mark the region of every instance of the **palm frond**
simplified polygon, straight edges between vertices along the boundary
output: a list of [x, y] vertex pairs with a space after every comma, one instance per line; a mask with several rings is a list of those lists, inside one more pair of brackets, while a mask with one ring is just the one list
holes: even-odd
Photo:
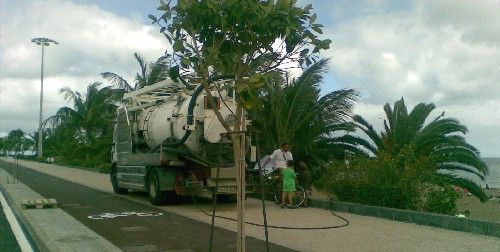
[[477, 176], [483, 181], [485, 180], [485, 178], [484, 174], [477, 172], [477, 169], [474, 167], [456, 162], [449, 162], [445, 163], [442, 163], [438, 164], [438, 169], [452, 171], [462, 171], [473, 174]]
[[481, 187], [474, 182], [468, 179], [459, 177], [455, 175], [439, 173], [437, 173], [429, 179], [429, 182], [439, 185], [444, 186], [442, 185], [449, 184], [459, 186], [459, 187], [467, 189], [470, 193], [477, 197], [482, 201], [480, 202], [485, 202], [488, 198], [488, 197], [485, 193], [481, 188]]
[[346, 121], [352, 117], [352, 112], [354, 105], [355, 101], [359, 98], [359, 94], [356, 90], [352, 89], [343, 89], [331, 92], [321, 97], [318, 101], [318, 105], [322, 110], [323, 114], [326, 115], [328, 120], [332, 123], [340, 123]]
[[408, 117], [408, 126], [409, 128], [408, 133], [412, 135], [409, 136], [411, 142], [412, 142], [417, 134], [424, 126], [424, 124], [430, 113], [435, 109], [435, 105], [431, 103], [430, 104], [420, 103], [413, 108]]
[[146, 79], [148, 67], [148, 63], [145, 60], [139, 53], [135, 52], [134, 55], [134, 57], [138, 63], [140, 67], [140, 74], [138, 74], [142, 79]]
[[395, 116], [391, 107], [389, 103], [386, 103], [383, 108], [386, 115], [387, 120], [388, 124], [388, 127], [386, 127], [386, 132], [389, 132], [393, 130], [394, 129], [394, 125], [396, 121]]
[[105, 73], [100, 73], [100, 76], [110, 82], [111, 84], [120, 89], [122, 89], [127, 92], [133, 91], [133, 88], [125, 79], [118, 75], [114, 73], [108, 72], [103, 72]]
[[[408, 137], [407, 139], [408, 133], [408, 115], [407, 108], [404, 102], [403, 97], [399, 101], [395, 102], [391, 117], [393, 121], [393, 125], [391, 125], [391, 131], [392, 141], [397, 151], [405, 145], [409, 144]], [[389, 136], [389, 132], [385, 132], [388, 134]]]
[[373, 126], [369, 123], [362, 117], [358, 115], [353, 116], [353, 120], [364, 133], [368, 136], [371, 141], [373, 141], [378, 150], [377, 152], [383, 149], [384, 149], [384, 144], [380, 135], [374, 130]]
[[455, 133], [460, 133], [464, 134], [468, 131], [466, 127], [459, 122], [458, 120], [451, 118], [445, 118], [443, 119], [439, 119], [434, 121], [430, 123], [422, 129], [419, 135], [426, 137], [436, 135], [445, 135]]
[[486, 164], [473, 152], [465, 148], [459, 147], [447, 147], [449, 148], [444, 148], [435, 151], [431, 153], [429, 157], [437, 163], [443, 163], [454, 162], [463, 164], [468, 165], [475, 168], [484, 175], [488, 174], [488, 168]]
[[[363, 153], [363, 157], [369, 155], [364, 151], [362, 150], [363, 148], [369, 151], [372, 155], [376, 154], [378, 150], [376, 146], [373, 145], [368, 141], [362, 138], [356, 136], [348, 135], [345, 135], [337, 137], [332, 137], [331, 140], [335, 142], [339, 143], [343, 146], [349, 145], [354, 147], [358, 149], [357, 153]], [[348, 150], [353, 151], [351, 147], [350, 149]]]
[[60, 95], [61, 94], [63, 94], [65, 100], [70, 101], [74, 101], [78, 99], [79, 95], [79, 93], [78, 92], [74, 92], [68, 87], [64, 87], [59, 90]]

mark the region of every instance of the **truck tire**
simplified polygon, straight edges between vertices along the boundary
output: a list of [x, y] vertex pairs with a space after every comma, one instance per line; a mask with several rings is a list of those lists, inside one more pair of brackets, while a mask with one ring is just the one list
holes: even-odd
[[111, 169], [110, 172], [110, 178], [113, 189], [113, 191], [117, 194], [124, 194], [128, 192], [128, 189], [119, 187], [118, 183], [117, 174], [117, 168], [115, 164], [113, 164]]
[[181, 199], [181, 196], [179, 195], [174, 191], [167, 191], [166, 202], [168, 204], [174, 204], [178, 203]]
[[151, 203], [152, 204], [156, 206], [164, 205], [167, 203], [167, 199], [168, 195], [167, 191], [161, 191], [160, 188], [159, 174], [158, 174], [157, 170], [153, 169], [152, 168], [148, 175], [148, 196]]

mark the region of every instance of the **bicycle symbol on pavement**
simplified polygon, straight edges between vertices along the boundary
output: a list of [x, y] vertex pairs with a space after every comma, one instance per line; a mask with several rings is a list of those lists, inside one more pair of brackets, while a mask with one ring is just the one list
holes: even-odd
[[162, 216], [163, 214], [164, 213], [152, 212], [122, 212], [120, 213], [103, 213], [95, 215], [91, 215], [87, 217], [90, 219], [96, 220], [111, 219], [121, 217], [133, 216], [134, 215], [140, 217], [151, 217]]

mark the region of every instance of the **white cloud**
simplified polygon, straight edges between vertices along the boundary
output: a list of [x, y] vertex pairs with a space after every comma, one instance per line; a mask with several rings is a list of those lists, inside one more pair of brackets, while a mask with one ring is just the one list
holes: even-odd
[[82, 93], [90, 82], [101, 80], [97, 74], [107, 71], [116, 73], [131, 81], [140, 68], [133, 57], [133, 52], [138, 52], [150, 62], [161, 56], [168, 47], [166, 41], [158, 31], [157, 27], [144, 25], [140, 19], [123, 17], [105, 11], [94, 5], [78, 5], [66, 0], [45, 0], [43, 1], [30, 1], [2, 2], [2, 9], [9, 9], [9, 12], [2, 12], [0, 22], [0, 132], [4, 133], [15, 128], [20, 128], [29, 132], [38, 127], [41, 48], [30, 42], [33, 37], [47, 37], [57, 41], [60, 45], [51, 45], [45, 48], [44, 89], [44, 118], [55, 113], [59, 107], [68, 105], [58, 92], [60, 88], [67, 86]]
[[160, 35], [155, 27], [146, 26], [139, 22], [121, 17], [104, 11], [95, 6], [76, 5], [68, 1], [51, 0], [47, 1], [31, 1], [22, 3], [23, 14], [13, 12], [2, 20], [2, 34], [1, 41], [4, 58], [1, 63], [2, 75], [11, 77], [13, 76], [34, 77], [39, 75], [40, 56], [41, 52], [40, 48], [29, 42], [34, 37], [47, 37], [57, 41], [61, 44], [46, 48], [46, 68], [47, 74], [59, 75], [70, 72], [76, 75], [84, 75], [93, 74], [113, 68], [117, 65], [130, 65], [132, 58], [132, 53], [137, 51], [149, 58], [159, 57], [167, 47], [165, 41]]
[[[356, 14], [337, 21], [328, 31], [334, 43], [332, 48], [327, 54], [332, 58], [331, 69], [337, 86], [355, 88], [361, 91], [363, 98], [357, 108], [358, 112], [376, 121], [375, 115], [382, 116], [382, 107], [386, 102], [393, 103], [403, 96], [410, 107], [420, 102], [434, 102], [437, 106], [437, 110], [445, 110], [448, 116], [457, 118], [471, 129], [467, 138], [481, 150], [485, 156], [500, 156], [498, 146], [500, 135], [492, 130], [500, 127], [500, 112], [494, 107], [500, 105], [500, 39], [500, 1], [423, 1], [398, 9], [380, 11], [379, 4], [362, 4], [363, 8]], [[345, 13], [357, 13], [353, 7]], [[372, 113], [373, 108], [381, 113]]]

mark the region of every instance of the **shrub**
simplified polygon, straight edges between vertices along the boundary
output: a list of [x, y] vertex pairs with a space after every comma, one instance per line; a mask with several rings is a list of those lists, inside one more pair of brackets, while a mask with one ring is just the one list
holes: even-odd
[[454, 215], [457, 210], [457, 201], [459, 196], [454, 190], [451, 186], [447, 186], [443, 187], [438, 187], [430, 191], [426, 198], [424, 206], [425, 211], [433, 212], [443, 214]]
[[427, 158], [421, 157], [416, 158], [409, 151], [395, 159], [390, 154], [379, 153], [378, 158], [370, 158], [362, 157], [350, 160], [346, 162], [334, 162], [324, 171], [321, 183], [330, 195], [334, 195], [340, 200], [380, 206], [407, 209], [417, 209], [421, 203], [422, 197], [420, 186], [425, 177], [433, 173], [434, 169], [432, 164]]

